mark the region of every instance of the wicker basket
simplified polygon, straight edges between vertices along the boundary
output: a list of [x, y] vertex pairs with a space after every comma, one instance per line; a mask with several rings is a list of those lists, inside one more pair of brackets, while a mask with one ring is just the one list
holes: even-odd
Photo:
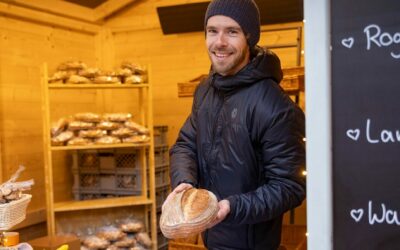
[[0, 230], [7, 230], [24, 220], [26, 216], [26, 210], [27, 206], [31, 199], [32, 195], [28, 194], [22, 194], [22, 196], [20, 199], [13, 201], [9, 203], [3, 204], [0, 205]]

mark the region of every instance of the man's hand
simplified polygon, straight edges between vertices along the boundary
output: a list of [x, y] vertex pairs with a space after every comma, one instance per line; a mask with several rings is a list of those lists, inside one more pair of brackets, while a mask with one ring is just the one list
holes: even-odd
[[218, 202], [219, 210], [216, 218], [209, 226], [208, 224], [208, 228], [210, 228], [214, 226], [224, 220], [226, 217], [230, 212], [230, 204], [228, 200], [222, 200]]
[[181, 183], [168, 195], [162, 206], [162, 212], [164, 209], [164, 205], [169, 201], [177, 194], [183, 191], [194, 187], [190, 184], [186, 183]]

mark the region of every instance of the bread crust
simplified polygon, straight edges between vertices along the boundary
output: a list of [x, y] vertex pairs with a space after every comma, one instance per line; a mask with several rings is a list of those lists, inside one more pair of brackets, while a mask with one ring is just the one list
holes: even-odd
[[213, 222], [217, 215], [218, 211], [218, 202], [216, 196], [212, 193], [204, 189], [199, 189], [191, 188], [177, 194], [164, 205], [160, 220], [160, 227], [165, 237], [173, 239], [176, 238], [183, 238], [193, 234], [199, 233], [205, 230], [209, 224]]

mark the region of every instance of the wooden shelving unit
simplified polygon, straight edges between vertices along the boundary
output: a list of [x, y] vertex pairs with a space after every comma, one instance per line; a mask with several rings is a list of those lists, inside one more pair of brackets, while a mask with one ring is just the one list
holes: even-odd
[[[41, 81], [43, 94], [42, 99], [43, 129], [43, 145], [45, 165], [45, 176], [47, 219], [47, 227], [49, 235], [57, 235], [57, 230], [58, 220], [57, 215], [62, 214], [95, 210], [97, 212], [103, 209], [110, 209], [114, 210], [123, 207], [127, 209], [139, 207], [143, 214], [147, 228], [151, 228], [150, 234], [153, 244], [153, 249], [157, 249], [157, 225], [155, 191], [155, 174], [154, 151], [153, 125], [152, 112], [152, 88], [150, 82], [141, 84], [48, 84], [48, 74], [47, 65], [43, 64]], [[149, 128], [150, 132], [150, 143], [125, 143], [105, 145], [71, 146], [52, 146], [50, 134], [51, 122], [62, 117], [53, 117], [52, 108], [55, 108], [52, 102], [52, 91], [73, 91], [77, 91], [77, 95], [85, 91], [124, 91], [125, 96], [128, 91], [135, 92], [136, 100], [138, 104], [136, 108], [137, 116], [135, 120]], [[64, 173], [68, 173], [68, 164], [64, 164], [64, 166], [55, 160], [55, 154], [66, 155], [83, 150], [103, 150], [105, 149], [115, 149], [134, 150], [138, 152], [141, 183], [140, 195], [88, 200], [74, 200], [72, 194], [66, 194], [65, 190], [72, 190], [71, 182], [65, 181], [56, 174], [63, 168]], [[67, 95], [61, 99], [70, 97], [74, 101], [75, 95]], [[102, 98], [93, 98], [94, 101], [102, 100]], [[58, 110], [60, 110], [60, 104], [58, 101]], [[114, 108], [118, 107], [117, 101]], [[147, 73], [150, 75], [150, 68]], [[57, 185], [54, 183], [57, 178]], [[68, 110], [68, 105], [64, 108]], [[146, 216], [150, 213], [150, 218]], [[86, 112], [85, 109], [80, 112]]]

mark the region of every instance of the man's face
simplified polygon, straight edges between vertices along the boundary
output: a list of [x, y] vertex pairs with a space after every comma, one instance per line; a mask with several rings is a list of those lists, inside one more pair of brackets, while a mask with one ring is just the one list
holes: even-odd
[[213, 66], [214, 71], [224, 76], [229, 75], [234, 75], [249, 62], [249, 49], [245, 35], [240, 26], [236, 21], [229, 17], [220, 15], [209, 17], [206, 27], [206, 44], [209, 56]]

